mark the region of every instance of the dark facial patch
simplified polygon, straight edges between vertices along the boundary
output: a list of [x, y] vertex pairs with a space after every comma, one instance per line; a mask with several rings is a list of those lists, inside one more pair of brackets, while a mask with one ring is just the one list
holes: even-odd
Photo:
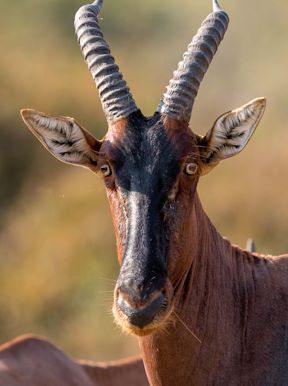
[[131, 293], [134, 303], [140, 302], [157, 290], [161, 290], [164, 286], [167, 274], [167, 260], [169, 245], [169, 230], [165, 220], [164, 207], [181, 171], [183, 158], [191, 147], [191, 134], [186, 134], [187, 138], [183, 138], [183, 129], [179, 130], [180, 141], [177, 141], [177, 135], [164, 125], [162, 118], [157, 114], [151, 118], [145, 118], [138, 112], [131, 115], [126, 125], [125, 132], [118, 137], [112, 143], [106, 140], [101, 148], [101, 152], [112, 165], [114, 172], [114, 188], [121, 199], [122, 209], [125, 213], [126, 220], [122, 264], [118, 284], [122, 291]]
[[135, 116], [131, 117], [128, 124], [126, 137], [123, 139], [118, 151], [119, 159], [115, 162], [117, 181], [117, 185], [127, 191], [140, 193], [155, 199], [158, 195], [158, 199], [170, 189], [179, 171], [179, 157], [175, 145], [171, 142], [166, 133], [162, 122], [158, 114], [154, 118], [147, 119], [135, 114]]

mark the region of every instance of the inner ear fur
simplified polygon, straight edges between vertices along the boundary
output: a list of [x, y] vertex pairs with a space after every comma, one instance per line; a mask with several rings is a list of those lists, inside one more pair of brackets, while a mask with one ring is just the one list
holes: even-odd
[[102, 142], [98, 140], [81, 126], [74, 118], [59, 116], [54, 116], [50, 115], [30, 109], [23, 109], [21, 112], [22, 119], [29, 129], [49, 152], [58, 159], [63, 162], [80, 166], [86, 167], [92, 170], [96, 170], [97, 166], [98, 155]]
[[222, 160], [233, 156], [242, 151], [249, 141], [258, 125], [264, 113], [266, 105], [266, 98], [257, 98], [244, 105], [237, 109], [228, 112], [220, 116], [215, 122], [213, 126], [204, 137], [198, 137], [198, 142], [201, 154], [202, 175], [206, 174], [216, 166]]

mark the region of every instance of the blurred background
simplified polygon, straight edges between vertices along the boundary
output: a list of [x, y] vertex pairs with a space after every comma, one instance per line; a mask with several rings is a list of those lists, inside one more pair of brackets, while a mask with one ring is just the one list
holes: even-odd
[[[23, 125], [19, 116], [19, 108], [30, 107], [53, 114], [72, 116], [101, 139], [107, 129], [96, 90], [75, 38], [73, 24], [74, 13], [83, 3], [79, 0], [36, 0], [6, 1], [0, 0], [1, 46], [0, 75], [0, 300], [0, 343], [21, 334], [31, 332], [43, 335], [74, 357], [98, 360], [113, 359], [138, 352], [136, 339], [122, 334], [114, 324], [111, 315], [112, 293], [118, 269], [116, 259], [114, 235], [102, 180], [88, 171], [59, 163], [42, 148]], [[259, 252], [278, 254], [288, 251], [287, 227], [288, 223], [288, 166], [287, 145], [288, 141], [287, 104], [288, 93], [287, 0], [266, 1], [260, 0], [221, 0], [231, 19], [230, 28], [201, 87], [190, 126], [200, 134], [204, 134], [218, 116], [228, 110], [239, 106], [258, 96], [268, 96], [268, 105], [264, 119], [245, 151], [237, 157], [224, 162], [200, 182], [199, 191], [206, 211], [221, 233], [243, 248], [248, 237], [254, 237]], [[161, 95], [192, 36], [211, 9], [210, 1], [165, 0], [165, 7], [161, 0], [106, 0], [102, 14], [102, 28], [119, 65], [143, 113], [149, 115], [153, 114]]]

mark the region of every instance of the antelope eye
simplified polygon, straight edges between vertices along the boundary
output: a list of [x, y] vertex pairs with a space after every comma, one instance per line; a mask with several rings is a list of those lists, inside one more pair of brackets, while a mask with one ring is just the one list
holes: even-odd
[[101, 171], [104, 177], [109, 177], [112, 173], [111, 167], [107, 164], [103, 165], [100, 168]]
[[185, 173], [189, 175], [193, 175], [196, 174], [196, 173], [198, 169], [198, 165], [195, 163], [190, 163], [186, 165], [185, 169]]

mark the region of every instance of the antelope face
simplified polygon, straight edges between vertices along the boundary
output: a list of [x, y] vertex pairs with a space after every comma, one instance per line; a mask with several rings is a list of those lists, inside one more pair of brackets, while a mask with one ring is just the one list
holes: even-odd
[[55, 157], [64, 162], [85, 167], [102, 174], [106, 187], [116, 234], [120, 271], [115, 290], [113, 311], [116, 321], [126, 330], [138, 335], [148, 334], [164, 326], [173, 309], [175, 286], [182, 269], [183, 256], [187, 256], [183, 239], [192, 210], [197, 183], [200, 175], [208, 173], [222, 160], [240, 152], [248, 142], [262, 117], [265, 107], [265, 98], [256, 99], [240, 108], [224, 114], [217, 119], [211, 130], [202, 138], [193, 133], [188, 127], [193, 104], [201, 81], [228, 26], [228, 17], [214, 0], [214, 12], [205, 20], [175, 73], [153, 117], [145, 118], [138, 109], [101, 33], [97, 17], [103, 0], [97, 0], [91, 5], [82, 7], [76, 15], [75, 22], [76, 30], [83, 53], [100, 93], [101, 100], [108, 123], [108, 132], [102, 141], [98, 141], [72, 118], [51, 116], [32, 110], [22, 110], [23, 120], [35, 136]]
[[72, 118], [50, 116], [33, 110], [22, 110], [22, 118], [32, 132], [53, 155], [62, 161], [90, 168], [94, 172], [102, 175], [111, 209], [115, 229], [120, 270], [115, 290], [113, 311], [116, 320], [125, 330], [138, 335], [145, 335], [165, 324], [173, 309], [173, 285], [170, 274], [169, 259], [171, 248], [170, 241], [175, 233], [175, 224], [181, 228], [192, 203], [200, 168], [197, 138], [187, 127], [157, 113], [152, 118], [144, 118], [140, 112], [133, 113], [126, 119], [120, 120], [110, 126], [106, 135], [102, 141], [98, 141]]
[[[194, 137], [191, 131], [172, 131], [164, 124], [160, 114], [156, 113], [154, 117], [146, 119], [139, 113], [134, 113], [128, 120], [111, 127], [106, 136], [100, 151], [99, 162], [99, 170], [103, 173], [114, 222], [118, 248], [118, 257], [121, 267], [114, 295], [114, 301], [113, 312], [116, 319], [124, 329], [139, 335], [143, 335], [151, 332], [165, 321], [171, 313], [173, 308], [173, 289], [169, 275], [169, 258], [171, 226], [177, 217], [179, 205], [183, 211], [183, 200], [177, 200], [179, 188], [180, 177], [186, 179], [186, 184], [191, 185], [196, 182], [197, 168], [197, 149], [194, 145]], [[194, 161], [193, 176], [186, 174], [184, 166], [189, 162], [191, 166]]]

